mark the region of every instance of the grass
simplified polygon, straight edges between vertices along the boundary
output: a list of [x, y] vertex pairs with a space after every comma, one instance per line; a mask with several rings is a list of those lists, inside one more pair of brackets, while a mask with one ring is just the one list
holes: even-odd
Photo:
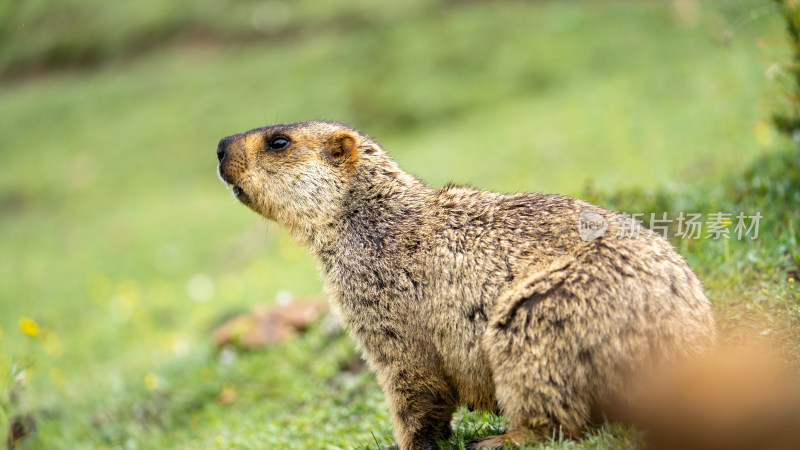
[[[0, 133], [4, 158], [0, 174], [0, 374], [25, 372], [25, 382], [0, 378], [0, 393], [15, 389], [16, 401], [0, 401], [0, 422], [16, 414], [32, 414], [39, 430], [22, 444], [24, 448], [372, 448], [392, 443], [390, 420], [372, 375], [342, 370], [357, 355], [348, 339], [320, 325], [288, 344], [259, 353], [237, 353], [232, 364], [211, 349], [207, 332], [223, 317], [288, 292], [297, 297], [319, 296], [321, 284], [312, 260], [281, 231], [237, 204], [215, 177], [214, 147], [219, 137], [272, 122], [319, 118], [342, 119], [378, 137], [405, 168], [438, 186], [452, 180], [504, 191], [538, 190], [578, 195], [627, 212], [762, 211], [764, 222], [759, 241], [678, 241], [679, 248], [702, 276], [722, 317], [757, 328], [745, 312], [753, 310], [796, 343], [798, 288], [789, 279], [800, 264], [797, 152], [773, 133], [766, 122], [777, 86], [764, 72], [785, 57], [778, 15], [760, 1], [701, 2], [695, 14], [676, 11], [664, 2], [580, 2], [409, 4], [387, 11], [366, 1], [317, 9], [297, 2], [277, 32], [254, 29], [251, 2], [226, 9], [211, 2], [164, 4], [146, 1], [134, 10], [69, 1], [51, 11], [41, 2], [7, 3], [24, 11], [2, 15], [4, 81], [0, 81]], [[575, 443], [555, 438], [543, 448], [611, 448], [638, 442], [633, 431], [608, 426]], [[499, 418], [461, 411], [455, 421], [456, 436], [444, 448], [459, 448], [466, 440], [504, 427]], [[41, 328], [34, 338], [20, 331], [20, 319], [30, 318]], [[53, 57], [53, 46], [70, 44], [66, 56]]]
[[336, 28], [339, 21], [346, 25], [365, 20], [387, 20], [426, 12], [425, 3], [416, 1], [393, 7], [379, 6], [368, 0], [318, 3], [310, 0], [263, 2], [252, 0], [228, 2], [178, 0], [167, 3], [150, 0], [139, 1], [136, 5], [109, 5], [97, 0], [67, 0], [54, 4], [39, 0], [8, 0], [0, 6], [0, 38], [15, 45], [5, 47], [0, 59], [0, 75], [13, 78], [40, 71], [73, 67], [100, 66], [149, 52], [168, 43], [183, 43], [195, 41], [210, 41], [230, 44], [291, 38], [310, 33], [321, 28]]

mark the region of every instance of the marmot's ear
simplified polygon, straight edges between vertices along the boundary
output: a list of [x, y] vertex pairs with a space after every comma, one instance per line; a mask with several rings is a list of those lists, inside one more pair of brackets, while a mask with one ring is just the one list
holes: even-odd
[[331, 160], [335, 165], [339, 165], [342, 163], [355, 156], [358, 143], [358, 138], [350, 130], [340, 130], [332, 134], [328, 141], [327, 146], [328, 154]]

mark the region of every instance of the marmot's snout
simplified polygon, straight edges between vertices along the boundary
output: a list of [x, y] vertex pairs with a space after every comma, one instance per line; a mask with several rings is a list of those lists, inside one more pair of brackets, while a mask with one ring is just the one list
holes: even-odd
[[230, 175], [225, 169], [226, 169], [228, 150], [230, 143], [232, 139], [231, 135], [220, 140], [217, 147], [216, 153], [219, 161], [218, 168], [218, 173], [221, 179], [227, 184], [231, 185], [235, 184], [234, 181]]
[[226, 155], [229, 144], [232, 139], [231, 135], [220, 140], [217, 147], [217, 156], [220, 163], [222, 162]]
[[234, 136], [228, 136], [219, 141], [216, 152], [219, 162], [218, 169], [218, 173], [222, 181], [231, 186], [235, 197], [241, 201], [243, 201], [243, 190], [238, 186], [235, 173], [238, 165], [229, 155], [230, 144], [234, 141]]

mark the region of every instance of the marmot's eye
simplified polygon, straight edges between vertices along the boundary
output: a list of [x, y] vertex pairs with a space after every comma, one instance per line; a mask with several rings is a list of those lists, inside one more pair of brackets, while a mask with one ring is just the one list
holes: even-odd
[[290, 143], [290, 139], [280, 136], [271, 139], [268, 145], [268, 149], [277, 151], [285, 149]]

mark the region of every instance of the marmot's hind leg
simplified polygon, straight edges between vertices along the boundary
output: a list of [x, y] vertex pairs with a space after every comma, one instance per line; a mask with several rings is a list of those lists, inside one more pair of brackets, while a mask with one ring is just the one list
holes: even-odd
[[664, 260], [655, 268], [636, 266], [630, 254], [598, 246], [589, 249], [573, 258], [566, 258], [520, 281], [497, 300], [482, 341], [482, 346], [493, 375], [498, 406], [511, 424], [510, 431], [530, 431], [546, 434], [553, 430], [574, 438], [587, 426], [604, 418], [624, 420], [627, 408], [647, 389], [649, 377], [673, 361], [701, 354], [714, 340], [714, 325], [709, 306], [699, 283], [686, 266], [679, 261]]
[[534, 441], [539, 439], [531, 433], [520, 431], [512, 432], [514, 431], [501, 435], [489, 436], [473, 440], [466, 444], [465, 448], [468, 450], [491, 449], [503, 449], [520, 445]]
[[[602, 319], [593, 316], [600, 312], [588, 305], [584, 294], [573, 289], [577, 275], [568, 262], [530, 276], [501, 297], [490, 321], [482, 344], [492, 369], [498, 403], [504, 416], [510, 421], [511, 440], [518, 444], [558, 431], [569, 437], [576, 437], [588, 423], [595, 401], [592, 386], [595, 372], [591, 353], [597, 339], [603, 338], [589, 322]], [[502, 448], [501, 441], [487, 439], [485, 448]], [[482, 442], [475, 442], [481, 448]]]

